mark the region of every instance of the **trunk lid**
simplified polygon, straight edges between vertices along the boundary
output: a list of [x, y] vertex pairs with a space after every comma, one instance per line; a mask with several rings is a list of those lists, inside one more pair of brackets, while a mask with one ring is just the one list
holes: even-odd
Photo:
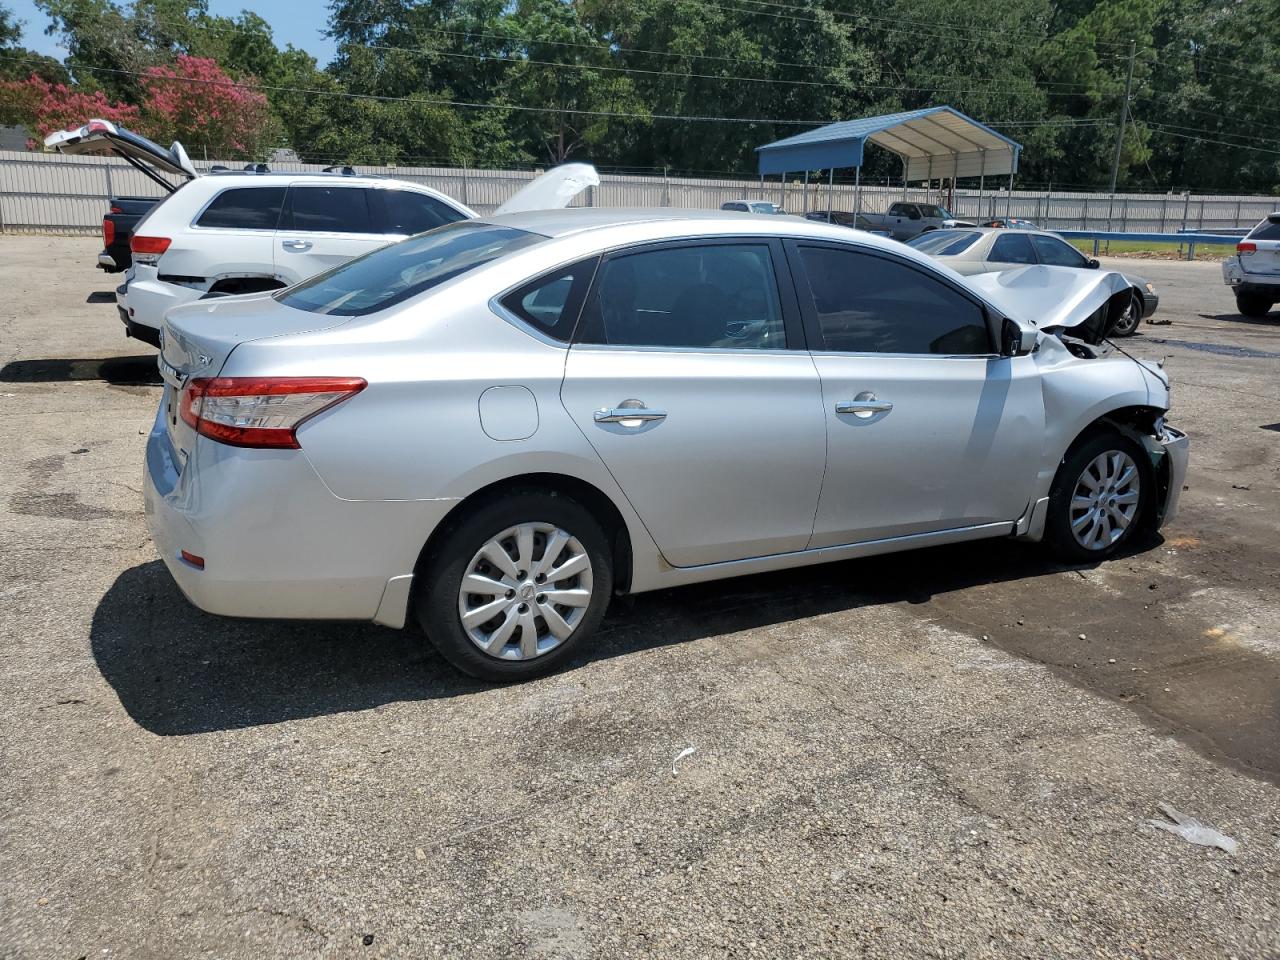
[[[1237, 247], [1238, 259], [1242, 270], [1248, 274], [1258, 274], [1270, 277], [1280, 275], [1280, 211], [1269, 215], [1263, 222], [1258, 224]], [[1248, 250], [1247, 245], [1252, 245], [1254, 249]]]
[[571, 201], [583, 191], [600, 183], [599, 175], [591, 164], [572, 163], [558, 166], [546, 172], [526, 185], [496, 209], [495, 215], [538, 210], [561, 209], [568, 206]]
[[268, 292], [199, 301], [171, 309], [166, 315], [161, 335], [161, 348], [158, 364], [165, 386], [162, 402], [168, 434], [181, 468], [194, 445], [195, 433], [180, 417], [181, 392], [190, 379], [218, 376], [232, 352], [239, 344], [261, 339], [326, 329], [350, 321], [350, 317], [315, 314], [283, 306]]
[[198, 174], [182, 145], [176, 141], [167, 149], [138, 134], [105, 120], [93, 119], [77, 129], [57, 131], [45, 138], [44, 145], [48, 149], [71, 155], [116, 155], [123, 158], [172, 194], [177, 187], [158, 174], [163, 173], [180, 177], [185, 181], [196, 178]]

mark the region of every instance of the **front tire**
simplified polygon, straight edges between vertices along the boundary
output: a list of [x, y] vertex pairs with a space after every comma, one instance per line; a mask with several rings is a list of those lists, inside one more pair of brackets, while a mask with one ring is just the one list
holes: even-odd
[[1149, 503], [1153, 486], [1152, 471], [1146, 454], [1138, 444], [1111, 429], [1096, 433], [1070, 450], [1060, 466], [1051, 487], [1044, 540], [1060, 560], [1072, 563], [1099, 561], [1114, 555], [1141, 530], [1150, 514]]
[[613, 575], [610, 541], [603, 527], [585, 507], [568, 497], [554, 492], [526, 491], [507, 495], [470, 513], [445, 534], [424, 567], [415, 605], [418, 620], [431, 643], [457, 669], [479, 679], [500, 682], [527, 680], [556, 670], [589, 640], [604, 615], [612, 591]]
[[1269, 298], [1253, 294], [1237, 293], [1236, 298], [1238, 310], [1244, 316], [1257, 318], [1266, 316], [1273, 305]]
[[1131, 290], [1129, 302], [1116, 320], [1110, 332], [1110, 336], [1123, 337], [1132, 336], [1138, 329], [1144, 313], [1144, 306], [1140, 294], [1135, 290]]

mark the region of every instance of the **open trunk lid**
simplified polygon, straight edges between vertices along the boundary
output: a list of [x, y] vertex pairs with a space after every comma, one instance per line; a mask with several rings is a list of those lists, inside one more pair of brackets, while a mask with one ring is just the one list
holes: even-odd
[[526, 185], [496, 209], [495, 214], [502, 214], [540, 210], [559, 209], [566, 207], [583, 191], [600, 183], [598, 172], [592, 165], [580, 163], [562, 164], [549, 170]]
[[176, 186], [163, 178], [156, 171], [180, 177], [184, 180], [193, 179], [199, 175], [181, 144], [176, 141], [167, 149], [138, 134], [105, 120], [94, 119], [74, 130], [55, 131], [44, 139], [45, 148], [72, 155], [119, 155], [169, 192], [176, 190]]

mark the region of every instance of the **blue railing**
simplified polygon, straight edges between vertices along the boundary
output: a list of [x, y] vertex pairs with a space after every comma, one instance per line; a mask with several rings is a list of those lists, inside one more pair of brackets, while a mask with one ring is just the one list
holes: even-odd
[[1199, 244], [1231, 245], [1238, 241], [1243, 234], [1229, 235], [1190, 231], [1174, 233], [1086, 231], [1078, 230], [1059, 230], [1055, 233], [1067, 239], [1093, 240], [1093, 255], [1098, 256], [1100, 244], [1110, 240], [1176, 244], [1181, 248], [1186, 245], [1186, 260], [1195, 260], [1195, 247]]

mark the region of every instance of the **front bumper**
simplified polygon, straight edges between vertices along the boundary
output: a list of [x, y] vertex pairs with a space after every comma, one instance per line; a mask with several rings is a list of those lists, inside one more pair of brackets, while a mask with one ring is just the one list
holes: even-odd
[[1156, 313], [1159, 303], [1159, 296], [1155, 293], [1143, 290], [1141, 294], [1144, 308], [1143, 319], [1148, 319]]
[[[198, 608], [214, 614], [252, 618], [370, 620], [396, 627], [404, 625], [409, 586], [421, 547], [456, 500], [358, 501], [340, 499], [329, 491], [301, 450], [262, 450], [235, 448], [199, 437], [186, 464], [168, 439], [163, 403], [147, 441], [144, 486], [145, 515], [156, 548], [183, 594]], [[183, 559], [184, 550], [204, 560], [203, 570]]]
[[1167, 486], [1157, 517], [1157, 528], [1175, 519], [1177, 515], [1180, 498], [1186, 479], [1189, 457], [1189, 438], [1182, 432], [1166, 425], [1160, 437], [1151, 439], [1162, 449], [1167, 465], [1165, 479]]

